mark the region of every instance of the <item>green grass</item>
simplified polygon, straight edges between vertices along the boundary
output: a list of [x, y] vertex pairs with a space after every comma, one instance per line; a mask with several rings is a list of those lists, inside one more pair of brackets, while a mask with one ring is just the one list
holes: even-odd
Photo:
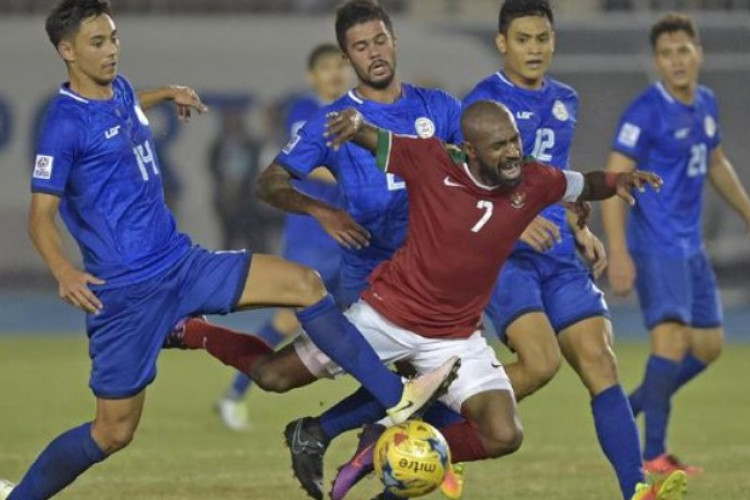
[[[281, 431], [286, 422], [301, 415], [315, 414], [355, 387], [350, 381], [322, 382], [283, 396], [254, 392], [249, 400], [253, 422], [253, 432], [238, 435], [222, 428], [210, 407], [232, 374], [203, 353], [166, 352], [161, 358], [159, 378], [149, 390], [143, 421], [132, 446], [86, 473], [58, 498], [83, 500], [282, 499], [306, 498], [291, 476], [287, 451], [282, 444]], [[521, 450], [512, 457], [468, 465], [466, 499], [494, 499], [615, 500], [619, 498], [614, 477], [595, 440], [587, 395], [572, 372], [566, 367], [548, 387], [521, 404], [526, 440]], [[0, 477], [18, 480], [38, 452], [59, 432], [92, 418], [94, 401], [87, 387], [89, 363], [84, 339], [0, 337]], [[670, 440], [675, 451], [706, 468], [706, 474], [690, 482], [690, 500], [750, 499], [750, 476], [745, 468], [750, 462], [750, 407], [747, 386], [750, 345], [730, 345], [717, 365], [675, 398]], [[622, 343], [617, 349], [625, 387], [631, 387], [638, 381], [647, 350], [645, 344]], [[349, 456], [356, 439], [353, 432], [334, 442], [327, 456], [327, 480], [331, 478], [335, 466]], [[369, 479], [352, 492], [351, 499], [369, 499], [377, 489], [377, 481]]]

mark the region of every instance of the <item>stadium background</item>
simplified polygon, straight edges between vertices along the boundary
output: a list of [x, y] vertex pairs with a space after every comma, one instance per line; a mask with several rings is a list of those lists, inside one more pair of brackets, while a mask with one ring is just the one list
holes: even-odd
[[[176, 82], [196, 88], [211, 108], [209, 115], [195, 118], [186, 126], [177, 123], [168, 107], [149, 114], [157, 136], [161, 159], [180, 188], [173, 191], [180, 227], [208, 248], [221, 248], [222, 235], [214, 216], [207, 150], [221, 132], [222, 109], [239, 105], [260, 148], [260, 162], [247, 168], [263, 168], [284, 140], [277, 131], [279, 103], [286, 97], [305, 88], [304, 69], [306, 54], [315, 43], [334, 41], [333, 12], [337, 1], [321, 0], [114, 0], [116, 19], [122, 40], [120, 69], [139, 89]], [[44, 35], [43, 20], [52, 0], [0, 0], [0, 335], [0, 478], [6, 475], [4, 467], [19, 473], [46, 438], [65, 427], [51, 419], [57, 410], [87, 417], [85, 383], [87, 362], [83, 340], [83, 316], [55, 298], [56, 287], [26, 236], [29, 173], [33, 155], [33, 138], [46, 100], [55, 93], [65, 69]], [[557, 48], [551, 75], [577, 88], [581, 98], [578, 129], [573, 148], [573, 166], [583, 171], [603, 166], [619, 112], [653, 77], [647, 31], [658, 12], [674, 7], [691, 11], [700, 27], [706, 57], [701, 80], [716, 91], [721, 107], [724, 146], [746, 187], [750, 187], [750, 145], [747, 122], [750, 111], [750, 0], [557, 0]], [[499, 2], [494, 0], [383, 0], [393, 15], [398, 44], [398, 69], [403, 80], [447, 89], [459, 97], [501, 64], [493, 43]], [[727, 314], [727, 334], [732, 344], [716, 370], [727, 379], [700, 381], [688, 403], [704, 409], [717, 398], [712, 383], [728, 391], [717, 396], [741, 395], [732, 407], [714, 406], [714, 413], [732, 412], [738, 421], [750, 421], [746, 392], [732, 385], [744, 377], [750, 337], [750, 238], [739, 218], [708, 187], [704, 217], [706, 240], [719, 277]], [[171, 352], [162, 365], [165, 380], [153, 390], [193, 401], [191, 406], [160, 406], [169, 416], [194, 414], [208, 434], [183, 451], [238, 445], [211, 422], [208, 408], [230, 373], [195, 356], [177, 359]], [[575, 392], [580, 407], [586, 404], [568, 371], [559, 384], [527, 404], [531, 425], [554, 405], [565, 410], [570, 406], [566, 390]], [[645, 339], [634, 299], [610, 298], [619, 339]], [[50, 402], [42, 394], [31, 396], [36, 378], [42, 388], [58, 387], [48, 378], [59, 370], [71, 373], [77, 387], [49, 416], [35, 414]], [[315, 390], [282, 397], [296, 411], [279, 417], [269, 413], [268, 432], [277, 433], [290, 415], [311, 411], [309, 401], [333, 401]], [[723, 472], [729, 475], [736, 464], [749, 461], [750, 432], [746, 426], [726, 426], [728, 445], [739, 445]], [[625, 377], [635, 384], [645, 353], [645, 343], [625, 342], [622, 353]], [[278, 248], [280, 214], [265, 208], [257, 220], [264, 224], [262, 243], [270, 251]], [[157, 476], [129, 492], [141, 498], [194, 498], [185, 493], [170, 495]], [[208, 489], [195, 498], [277, 498], [277, 490], [267, 496], [248, 485], [220, 494]], [[268, 312], [237, 314], [225, 321], [248, 331], [258, 326]], [[163, 443], [153, 449], [127, 450], [131, 462], [167, 453], [170, 447]], [[271, 483], [293, 498], [301, 496], [285, 470]], [[522, 459], [541, 465], [556, 452], [544, 446]], [[184, 387], [170, 369], [205, 374]], [[723, 494], [714, 498], [750, 498], [750, 481], [736, 483], [737, 496]], [[607, 475], [595, 445], [588, 443], [584, 455]], [[678, 423], [676, 434], [694, 435], [693, 421]], [[590, 426], [580, 425], [583, 437], [574, 437], [576, 446], [592, 437]], [[258, 400], [272, 408], [278, 396], [258, 395]], [[600, 498], [565, 493], [550, 498]], [[272, 461], [287, 467], [283, 449]], [[108, 466], [114, 481], [122, 480], [117, 467]], [[502, 479], [523, 481], [512, 469]], [[75, 498], [121, 498], [93, 493]], [[96, 476], [85, 480], [89, 487], [104, 482]], [[20, 430], [35, 439], [16, 441]], [[482, 498], [497, 498], [479, 489]], [[154, 409], [148, 417], [160, 422]], [[518, 492], [511, 498], [529, 498]], [[59, 386], [61, 396], [70, 388]]]

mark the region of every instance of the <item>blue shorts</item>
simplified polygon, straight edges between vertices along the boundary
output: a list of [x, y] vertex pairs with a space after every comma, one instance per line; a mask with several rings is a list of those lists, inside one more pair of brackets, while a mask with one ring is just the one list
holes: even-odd
[[313, 217], [309, 216], [291, 214], [286, 217], [284, 236], [284, 249], [281, 256], [287, 260], [314, 269], [319, 272], [328, 290], [332, 292], [337, 289], [339, 282], [339, 272], [341, 257], [341, 250], [336, 241], [327, 234]]
[[85, 316], [89, 342], [89, 352], [92, 363], [90, 386], [96, 396], [113, 399], [133, 396], [150, 384], [156, 376], [156, 362], [166, 336], [179, 320], [188, 316], [202, 314], [226, 314], [232, 310], [241, 296], [252, 255], [245, 252], [211, 252], [196, 246], [191, 249], [183, 259], [166, 272], [143, 282], [119, 288], [99, 290], [95, 293], [105, 306], [99, 314]]
[[703, 250], [690, 257], [680, 257], [638, 253], [632, 255], [636, 269], [636, 286], [646, 327], [650, 330], [662, 322], [675, 321], [697, 328], [713, 328], [721, 326], [723, 322], [723, 314], [715, 275], [708, 258]]
[[529, 251], [517, 251], [510, 256], [503, 267], [485, 312], [492, 322], [500, 339], [506, 343], [506, 329], [514, 321], [522, 315], [532, 312], [545, 312], [556, 333], [586, 318], [598, 316], [609, 317], [609, 311], [603, 294], [594, 283], [589, 270], [576, 255], [564, 256], [557, 255], [551, 256]]

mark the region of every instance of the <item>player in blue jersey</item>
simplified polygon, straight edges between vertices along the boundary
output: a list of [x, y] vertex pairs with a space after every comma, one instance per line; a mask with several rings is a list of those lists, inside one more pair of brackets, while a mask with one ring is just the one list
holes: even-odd
[[[321, 108], [338, 98], [348, 89], [350, 69], [337, 45], [328, 43], [316, 46], [309, 54], [307, 64], [308, 78], [311, 90], [294, 98], [288, 105], [285, 120], [285, 129], [288, 137], [294, 136], [311, 116]], [[315, 219], [307, 215], [287, 214], [284, 226], [284, 245], [282, 256], [287, 260], [305, 265], [319, 272], [328, 290], [336, 290], [338, 285], [340, 250], [337, 242], [327, 235]], [[251, 385], [251, 378], [239, 372], [216, 406], [224, 424], [232, 430], [246, 430], [249, 425], [247, 407], [243, 401]], [[294, 181], [294, 187], [335, 207], [341, 207], [341, 195], [333, 178], [323, 169], [317, 169], [315, 178]], [[275, 347], [286, 337], [299, 331], [299, 323], [290, 309], [279, 309], [273, 318], [258, 331], [257, 335]]]
[[733, 209], [739, 213], [750, 231], [750, 201], [723, 149], [717, 102], [712, 90], [697, 83], [703, 56], [697, 28], [689, 17], [681, 14], [668, 14], [652, 26], [650, 38], [659, 79], [634, 99], [622, 115], [612, 145], [607, 169], [614, 172], [628, 171], [636, 168], [656, 172], [665, 179], [660, 197], [641, 194], [625, 226], [626, 209], [614, 203], [605, 204], [603, 212], [611, 259], [608, 277], [616, 294], [627, 295], [635, 284], [645, 324], [651, 335], [651, 351], [641, 386], [629, 397], [634, 414], [645, 414], [645, 435], [644, 458], [647, 471], [661, 473], [677, 469], [696, 474], [700, 469], [681, 462], [667, 451], [666, 438], [672, 395], [719, 357], [723, 342], [722, 311], [715, 277], [701, 238], [702, 191], [706, 177]]
[[[60, 435], [47, 446], [7, 498], [11, 500], [48, 499], [73, 482], [81, 473], [129, 444], [140, 420], [147, 386], [155, 379], [157, 357], [171, 328], [181, 317], [206, 313], [226, 313], [240, 308], [272, 305], [298, 308], [297, 316], [310, 338], [338, 360], [388, 407], [394, 420], [403, 420], [429, 401], [451, 375], [451, 369], [431, 373], [407, 384], [383, 366], [366, 340], [343, 316], [315, 271], [277, 257], [239, 252], [210, 252], [192, 244], [188, 236], [177, 232], [175, 221], [164, 202], [157, 157], [153, 152], [150, 129], [143, 109], [166, 99], [175, 99], [186, 118], [192, 109], [205, 110], [197, 96], [187, 89], [167, 88], [137, 96], [127, 80], [118, 74], [119, 37], [106, 0], [63, 0], [54, 7], [45, 22], [49, 39], [66, 65], [69, 78], [47, 110], [33, 170], [29, 230], [33, 242], [58, 283], [61, 298], [86, 311], [86, 324], [92, 365], [90, 386], [96, 398], [96, 418]], [[270, 354], [271, 348], [259, 338], [235, 335], [203, 335], [191, 338], [184, 330], [182, 341], [187, 347], [199, 346], [244, 371], [251, 371], [258, 358]], [[58, 211], [82, 253], [85, 270], [78, 270], [65, 254], [55, 219]]]
[[[625, 394], [619, 382], [612, 344], [612, 330], [607, 307], [602, 294], [593, 281], [607, 263], [600, 241], [587, 228], [579, 229], [563, 207], [559, 205], [546, 209], [526, 230], [501, 272], [486, 313], [501, 338], [516, 354], [517, 360], [505, 366], [518, 400], [530, 395], [549, 381], [558, 370], [562, 354], [578, 374], [591, 395], [591, 409], [600, 445], [616, 473], [623, 497], [629, 499], [634, 495], [637, 484], [643, 482], [637, 429]], [[464, 106], [483, 99], [493, 99], [504, 103], [514, 114], [523, 139], [524, 153], [535, 157], [538, 161], [563, 169], [569, 168], [571, 146], [576, 124], [579, 99], [574, 89], [547, 76], [555, 44], [552, 12], [547, 0], [506, 0], [500, 10], [497, 46], [503, 57], [503, 68], [482, 81], [466, 96]], [[589, 262], [584, 263], [576, 253], [577, 246]]]

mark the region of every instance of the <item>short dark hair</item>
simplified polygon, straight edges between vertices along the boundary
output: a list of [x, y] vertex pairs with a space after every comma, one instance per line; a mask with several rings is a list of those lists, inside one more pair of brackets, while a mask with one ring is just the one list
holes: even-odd
[[371, 21], [382, 21], [385, 25], [389, 33], [393, 34], [393, 28], [391, 20], [386, 11], [378, 4], [376, 0], [351, 0], [337, 8], [335, 26], [337, 42], [342, 51], [346, 54], [346, 32], [352, 27], [356, 25]]
[[554, 17], [552, 9], [548, 0], [506, 0], [502, 5], [500, 10], [498, 22], [498, 32], [506, 34], [513, 20], [523, 17], [534, 16], [546, 17], [553, 26], [554, 24]]
[[321, 58], [325, 56], [332, 55], [337, 55], [342, 56], [341, 50], [335, 44], [329, 43], [325, 43], [315, 46], [312, 51], [309, 53], [307, 63], [308, 70], [312, 71]]
[[111, 15], [112, 9], [109, 0], [60, 0], [48, 15], [44, 25], [50, 41], [56, 49], [60, 41], [76, 33], [80, 27], [83, 20], [104, 14]]
[[653, 49], [655, 49], [657, 40], [662, 34], [683, 31], [689, 35], [692, 40], [698, 44], [700, 43], [699, 31], [692, 19], [687, 14], [671, 12], [666, 14], [661, 18], [652, 26], [650, 34], [650, 42]]

